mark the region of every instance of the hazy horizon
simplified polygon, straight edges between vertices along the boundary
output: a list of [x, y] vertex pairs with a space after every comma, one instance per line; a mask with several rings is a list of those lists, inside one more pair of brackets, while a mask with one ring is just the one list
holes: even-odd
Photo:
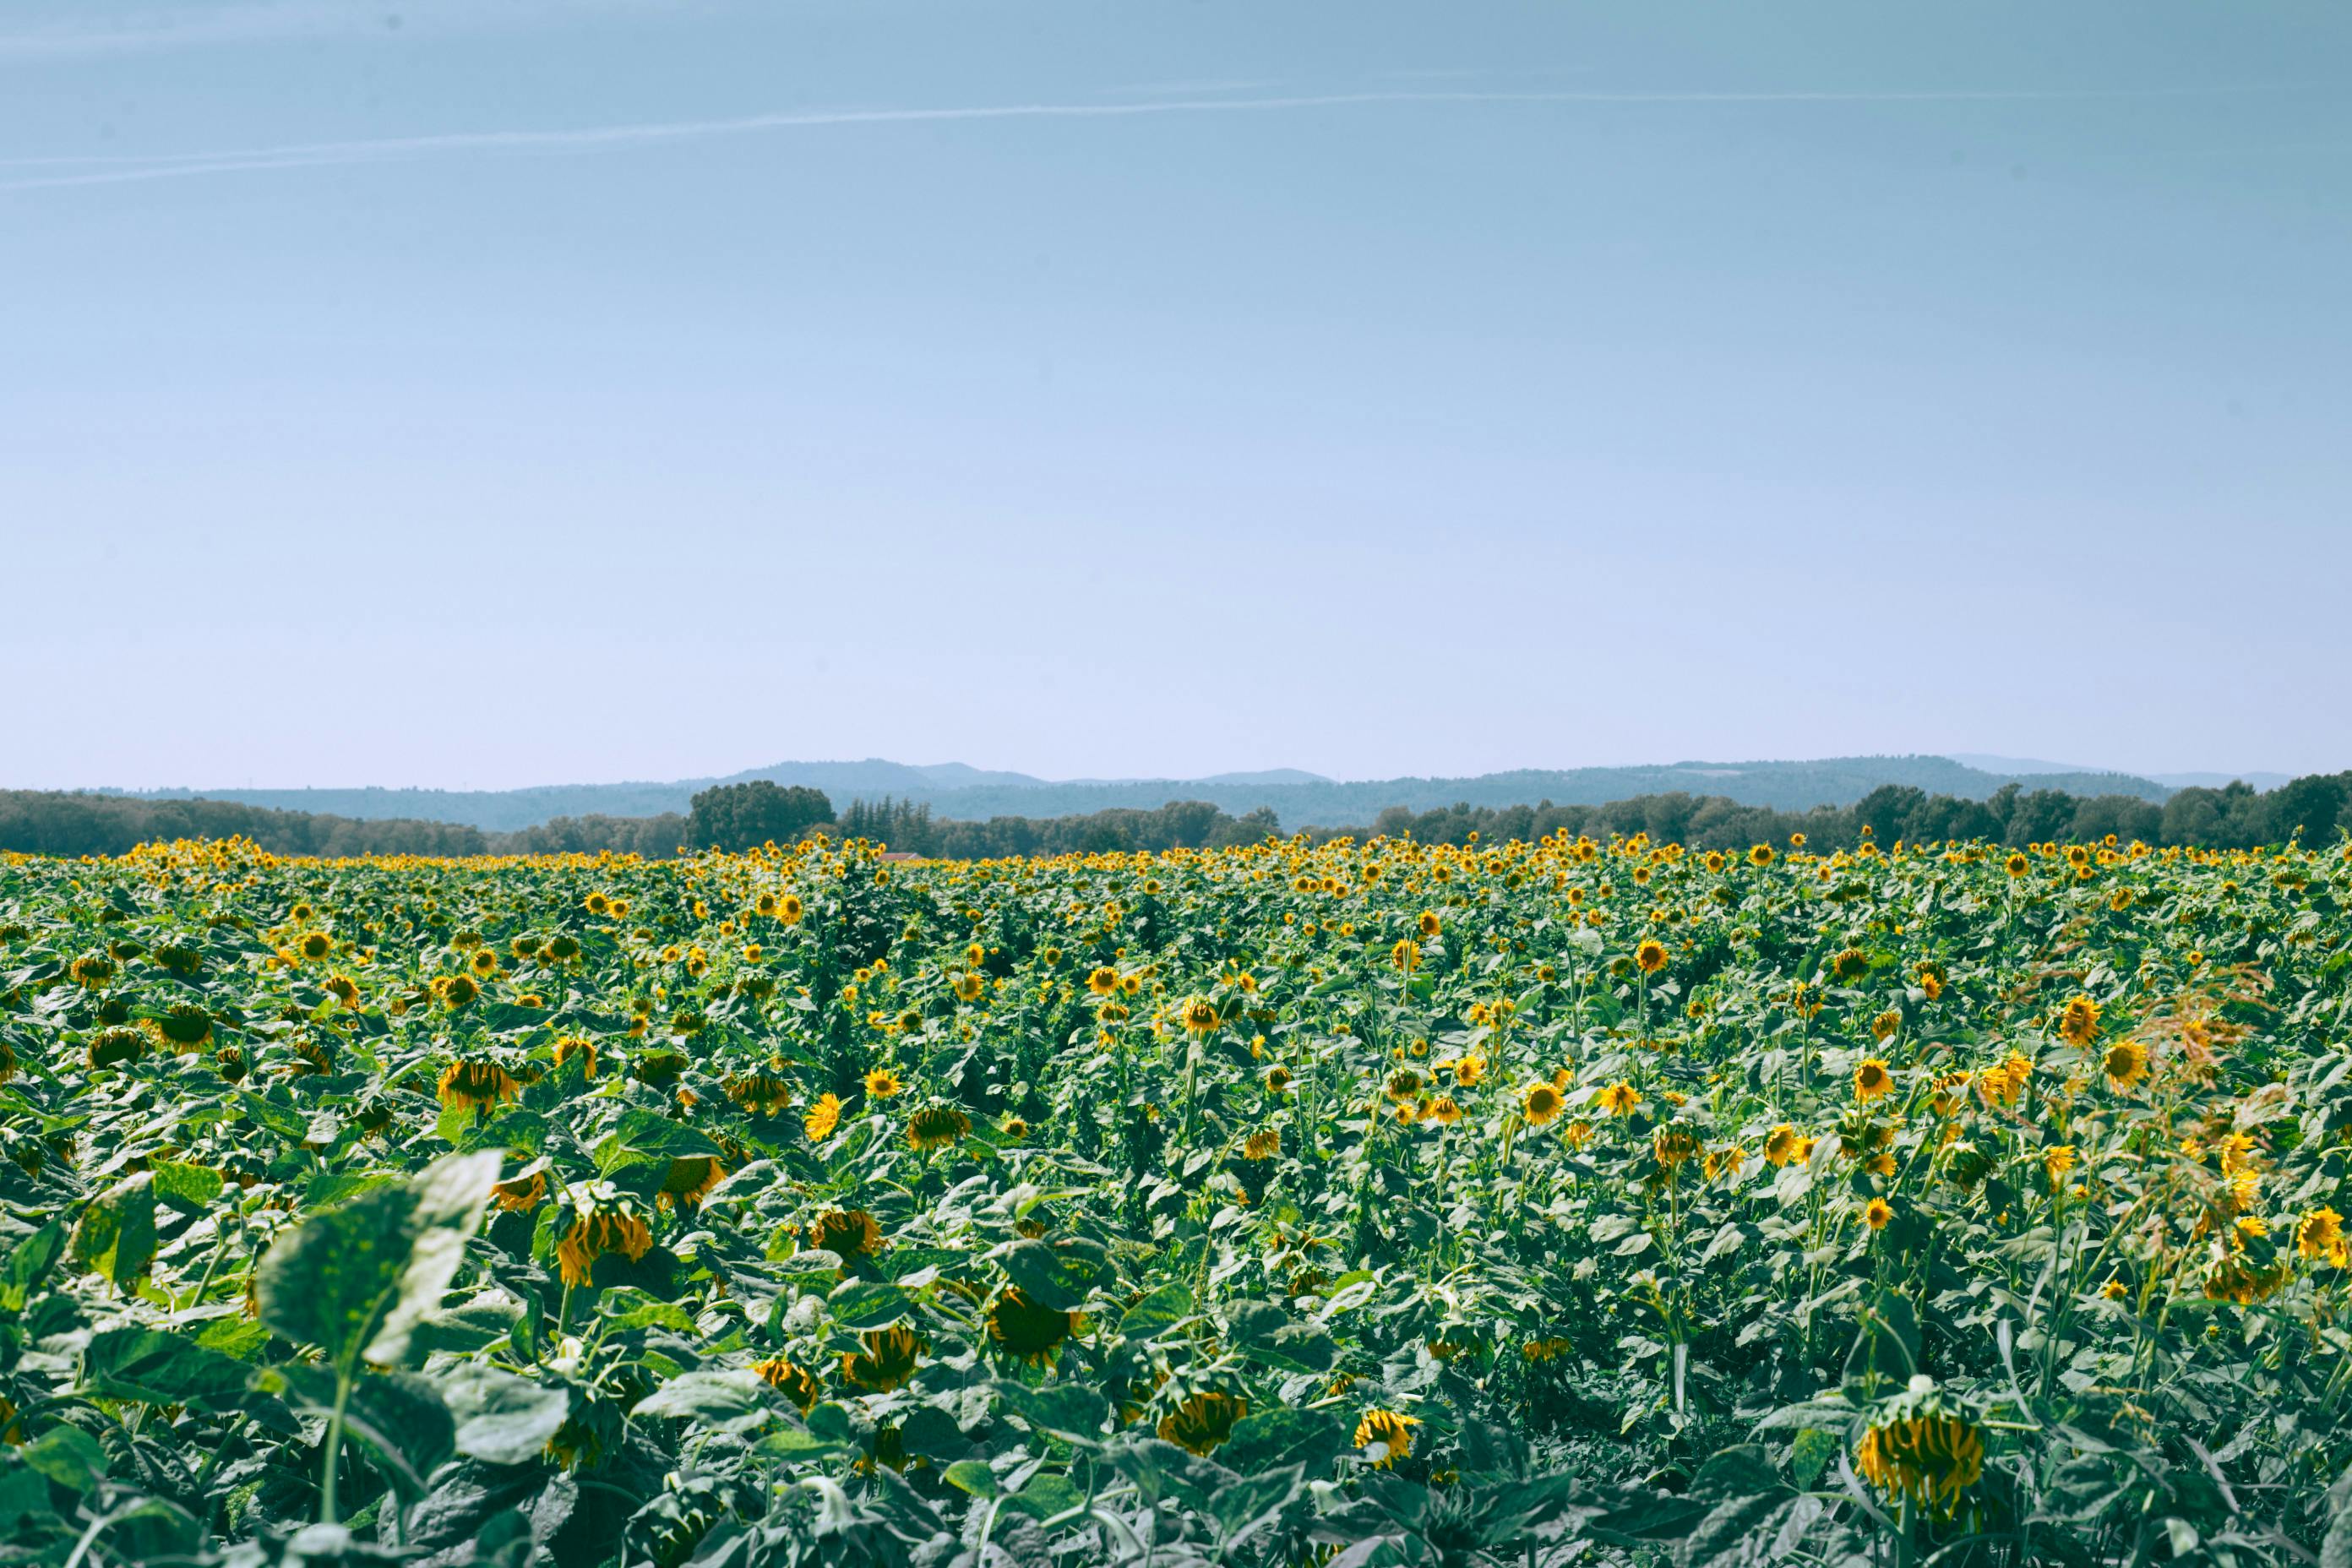
[[2183, 0], [1898, 9], [1852, 0], [1683, 14], [1623, 0], [1442, 10], [1397, 2], [1145, 8], [1018, 3], [434, 0], [21, 0], [0, 23], [0, 242], [11, 262], [0, 398], [0, 658], [15, 697], [0, 782], [13, 787], [452, 787], [720, 776], [782, 758], [940, 756], [1050, 777], [1180, 778], [1288, 766], [1339, 779], [1981, 749], [2150, 773], [2343, 768], [2338, 710], [2352, 624], [2305, 601], [2347, 577], [2352, 254], [2352, 9], [2302, 2], [2218, 9]]

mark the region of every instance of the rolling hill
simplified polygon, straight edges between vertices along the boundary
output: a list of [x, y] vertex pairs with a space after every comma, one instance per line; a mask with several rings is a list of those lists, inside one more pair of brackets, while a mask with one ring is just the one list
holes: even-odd
[[2173, 792], [2161, 783], [2132, 775], [2083, 771], [2021, 773], [1976, 768], [1940, 755], [1913, 755], [1515, 771], [1473, 776], [1337, 781], [1289, 768], [1192, 779], [1054, 780], [954, 763], [915, 765], [882, 760], [783, 763], [721, 778], [543, 786], [507, 791], [448, 791], [386, 788], [178, 789], [127, 793], [155, 799], [200, 797], [371, 820], [397, 817], [462, 823], [488, 831], [512, 831], [566, 816], [646, 816], [687, 810], [691, 795], [713, 784], [762, 779], [821, 788], [835, 804], [890, 797], [929, 803], [937, 816], [971, 821], [1000, 816], [1050, 817], [1118, 807], [1150, 809], [1174, 799], [1205, 800], [1234, 815], [1271, 808], [1286, 827], [1369, 824], [1385, 806], [1402, 805], [1419, 811], [1452, 805], [1599, 804], [1645, 794], [1686, 791], [1787, 810], [1847, 805], [1885, 784], [1980, 800], [2010, 783], [2084, 795], [2122, 793], [2161, 803]]

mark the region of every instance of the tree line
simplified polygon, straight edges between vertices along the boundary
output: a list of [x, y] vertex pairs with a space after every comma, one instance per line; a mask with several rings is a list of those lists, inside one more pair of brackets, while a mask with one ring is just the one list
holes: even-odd
[[[1209, 802], [1173, 801], [1153, 809], [1114, 808], [1049, 818], [996, 816], [982, 822], [936, 818], [928, 802], [854, 799], [839, 814], [821, 790], [757, 781], [701, 791], [686, 815], [565, 816], [509, 833], [423, 819], [359, 819], [203, 799], [158, 799], [64, 792], [0, 791], [0, 849], [59, 856], [119, 855], [145, 841], [242, 837], [274, 853], [323, 858], [624, 852], [656, 858], [696, 848], [741, 849], [817, 836], [862, 838], [927, 858], [966, 858], [1223, 847], [1257, 842], [1283, 829], [1270, 808], [1233, 816]], [[1305, 827], [1309, 838], [1403, 837], [1441, 844], [1635, 833], [1698, 848], [1739, 849], [1803, 833], [1813, 848], [1850, 847], [1866, 836], [1882, 844], [1973, 839], [2006, 844], [2104, 839], [2232, 849], [2287, 842], [2324, 845], [2352, 830], [2352, 772], [2301, 776], [2266, 794], [2244, 784], [2179, 790], [2161, 805], [2126, 795], [2074, 795], [2062, 790], [2008, 785], [1983, 802], [1885, 784], [1850, 805], [1794, 812], [1681, 792], [1644, 795], [1601, 805], [1473, 805], [1466, 803], [1421, 812], [1392, 805], [1366, 826]]]

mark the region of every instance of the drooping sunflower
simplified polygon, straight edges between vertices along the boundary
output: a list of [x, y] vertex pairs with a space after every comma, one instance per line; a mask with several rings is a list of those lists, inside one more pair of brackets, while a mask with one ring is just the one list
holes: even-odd
[[1214, 1003], [1205, 997], [1196, 996], [1188, 1000], [1181, 1009], [1180, 1019], [1186, 1031], [1192, 1034], [1204, 1036], [1214, 1031], [1220, 1023], [1219, 1012]]
[[1763, 1149], [1766, 1161], [1775, 1168], [1786, 1167], [1795, 1157], [1801, 1137], [1790, 1124], [1781, 1123], [1774, 1126], [1765, 1139]]
[[213, 1037], [213, 1021], [208, 1012], [198, 1004], [184, 1001], [172, 1004], [163, 1015], [153, 1021], [155, 1032], [174, 1051], [194, 1051], [202, 1049]]
[[811, 1245], [848, 1260], [874, 1256], [885, 1244], [881, 1226], [872, 1215], [862, 1209], [844, 1210], [835, 1209], [821, 1213], [810, 1229]]
[[928, 1344], [913, 1329], [902, 1324], [866, 1331], [860, 1336], [861, 1351], [843, 1353], [843, 1376], [861, 1389], [882, 1394], [901, 1387], [911, 1378]]
[[1081, 1319], [1077, 1313], [1045, 1307], [1033, 1300], [1019, 1287], [1010, 1287], [991, 1305], [986, 1326], [990, 1340], [1003, 1352], [1035, 1364], [1049, 1360], [1059, 1346], [1079, 1330]]
[[918, 1110], [909, 1118], [905, 1133], [908, 1143], [919, 1152], [929, 1152], [954, 1145], [971, 1131], [971, 1119], [962, 1111], [950, 1106], [929, 1106]]
[[1697, 1132], [1689, 1126], [1677, 1122], [1671, 1122], [1656, 1130], [1653, 1142], [1653, 1154], [1658, 1164], [1671, 1171], [1700, 1153], [1702, 1143]]
[[1360, 1419], [1352, 1437], [1356, 1447], [1364, 1452], [1377, 1468], [1389, 1468], [1399, 1459], [1410, 1457], [1412, 1445], [1412, 1428], [1421, 1423], [1418, 1418], [1386, 1409], [1375, 1408], [1367, 1411]]
[[1985, 1448], [1983, 1430], [1961, 1415], [1924, 1409], [1917, 1414], [1895, 1416], [1868, 1428], [1856, 1452], [1857, 1466], [1873, 1486], [1887, 1496], [1904, 1498], [1943, 1515], [1949, 1515], [1964, 1493], [1981, 1478]]
[[588, 1285], [596, 1260], [608, 1253], [619, 1253], [634, 1263], [642, 1259], [652, 1245], [650, 1227], [632, 1199], [605, 1183], [599, 1183], [574, 1195], [574, 1218], [557, 1247], [560, 1273], [567, 1286]]
[[1399, 939], [1391, 949], [1390, 963], [1401, 972], [1409, 974], [1419, 969], [1422, 960], [1422, 953], [1418, 943], [1410, 939]]
[[599, 1063], [596, 1043], [588, 1037], [573, 1035], [560, 1037], [554, 1044], [553, 1059], [559, 1068], [576, 1059], [582, 1064], [583, 1077], [593, 1079], [596, 1074]]
[[1248, 1414], [1247, 1400], [1219, 1391], [1205, 1391], [1189, 1394], [1157, 1425], [1160, 1439], [1176, 1444], [1197, 1455], [1205, 1456], [1229, 1439], [1235, 1425]]
[[772, 1072], [760, 1071], [731, 1078], [725, 1084], [727, 1097], [749, 1112], [761, 1117], [777, 1116], [791, 1106], [795, 1097], [792, 1080]]
[[1263, 1162], [1271, 1159], [1281, 1152], [1281, 1136], [1278, 1129], [1261, 1128], [1252, 1131], [1244, 1140], [1241, 1152], [1244, 1159], [1253, 1162]]
[[1605, 1088], [1599, 1097], [1599, 1102], [1603, 1110], [1612, 1116], [1620, 1117], [1631, 1114], [1641, 1104], [1642, 1097], [1630, 1082], [1622, 1080]]
[[446, 1068], [437, 1083], [438, 1099], [446, 1106], [467, 1106], [484, 1114], [517, 1094], [520, 1086], [512, 1075], [499, 1063], [485, 1058], [457, 1058]]
[[809, 1410], [822, 1394], [822, 1385], [813, 1374], [786, 1357], [775, 1356], [755, 1363], [751, 1370], [769, 1384], [782, 1391], [803, 1413]]
[[727, 1174], [725, 1163], [716, 1156], [693, 1155], [672, 1159], [663, 1184], [656, 1195], [656, 1202], [661, 1205], [684, 1210], [695, 1208]]
[[446, 1011], [457, 1012], [470, 1005], [479, 997], [479, 987], [472, 977], [462, 973], [436, 976], [430, 987], [433, 996]]
[[145, 1055], [149, 1045], [145, 1034], [136, 1027], [119, 1027], [104, 1029], [90, 1039], [86, 1049], [87, 1063], [94, 1069], [110, 1068], [139, 1059]]

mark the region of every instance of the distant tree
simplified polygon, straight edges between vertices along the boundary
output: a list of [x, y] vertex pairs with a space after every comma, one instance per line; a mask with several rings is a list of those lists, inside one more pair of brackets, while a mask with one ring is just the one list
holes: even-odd
[[2338, 823], [2352, 826], [2346, 817], [2347, 784], [2352, 774], [2313, 774], [2295, 778], [2273, 791], [2265, 799], [2269, 821], [2265, 839], [2280, 843], [2298, 836], [2306, 847], [2322, 846], [2334, 842]]
[[698, 793], [691, 799], [688, 823], [688, 841], [695, 847], [740, 851], [766, 843], [791, 844], [798, 841], [811, 826], [834, 820], [832, 803], [821, 791], [806, 786], [782, 787], [771, 780], [757, 780], [739, 784], [720, 785]]

